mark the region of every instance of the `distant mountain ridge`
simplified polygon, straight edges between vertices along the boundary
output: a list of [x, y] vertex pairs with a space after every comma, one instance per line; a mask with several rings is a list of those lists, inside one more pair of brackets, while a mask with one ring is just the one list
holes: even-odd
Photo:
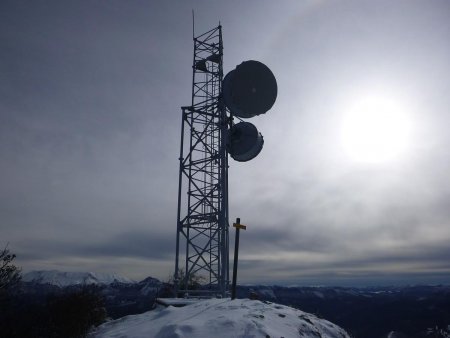
[[[237, 298], [243, 299], [248, 298], [257, 299], [290, 306], [326, 319], [346, 329], [354, 338], [389, 338], [398, 337], [419, 338], [450, 338], [450, 285], [385, 286], [360, 288], [354, 287], [320, 287], [261, 285], [237, 285]], [[156, 297], [173, 297], [172, 286], [152, 277], [148, 277], [138, 282], [112, 274], [84, 273], [53, 271], [35, 271], [24, 274], [18, 295], [31, 304], [37, 301], [45, 302], [49, 295], [61, 295], [90, 287], [102, 296], [109, 317], [115, 319], [134, 314], [141, 314], [154, 308]]]
[[99, 285], [108, 285], [114, 283], [136, 283], [136, 282], [128, 278], [113, 274], [102, 273], [84, 272], [66, 272], [55, 270], [39, 270], [35, 271], [31, 271], [23, 275], [22, 280], [25, 282], [30, 282], [42, 284], [49, 284], [61, 287], [65, 287], [75, 285], [90, 285], [94, 284]]
[[32, 271], [24, 274], [18, 292], [18, 296], [23, 297], [25, 302], [38, 302], [45, 303], [49, 296], [54, 296], [77, 292], [83, 289], [90, 290], [99, 294], [102, 298], [109, 317], [115, 319], [128, 315], [142, 313], [153, 308], [156, 297], [163, 291], [165, 284], [153, 277], [148, 277], [138, 282], [115, 274], [107, 274], [87, 272], [64, 272], [56, 270], [42, 270], [38, 271]]

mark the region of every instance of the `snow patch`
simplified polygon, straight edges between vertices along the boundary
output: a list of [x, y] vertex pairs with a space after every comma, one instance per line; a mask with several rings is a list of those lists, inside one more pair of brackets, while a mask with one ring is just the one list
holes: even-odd
[[142, 338], [146, 337], [165, 338], [210, 337], [218, 338], [233, 337], [292, 337], [315, 338], [319, 337], [326, 338], [349, 338], [348, 334], [341, 328], [332, 323], [302, 311], [278, 304], [245, 299], [211, 299], [201, 301], [179, 308], [171, 307], [161, 308], [141, 314], [129, 316], [103, 324], [94, 330], [88, 337], [117, 337]]

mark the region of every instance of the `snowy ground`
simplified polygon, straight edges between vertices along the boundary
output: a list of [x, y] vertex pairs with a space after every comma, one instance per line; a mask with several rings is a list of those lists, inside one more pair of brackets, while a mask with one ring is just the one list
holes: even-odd
[[203, 301], [180, 308], [171, 307], [161, 308], [138, 315], [127, 316], [104, 324], [91, 333], [90, 337], [114, 337], [118, 338], [131, 337], [136, 338], [140, 337], [169, 338], [224, 338], [237, 337], [248, 338], [253, 337], [288, 338], [292, 337], [313, 338], [349, 338], [348, 334], [342, 329], [334, 324], [310, 314], [285, 306], [273, 303], [244, 299], [212, 299]]

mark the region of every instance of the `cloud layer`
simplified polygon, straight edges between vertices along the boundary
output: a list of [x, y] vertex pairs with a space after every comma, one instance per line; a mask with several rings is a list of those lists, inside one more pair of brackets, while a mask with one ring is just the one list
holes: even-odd
[[[447, 132], [449, 99], [450, 7], [445, 1], [423, 2], [322, 1], [274, 3], [270, 1], [237, 3], [183, 2], [176, 5], [160, 2], [61, 3], [56, 1], [29, 4], [5, 0], [0, 6], [0, 179], [0, 245], [8, 245], [18, 256], [17, 261], [25, 270], [48, 268], [118, 272], [137, 279], [150, 275], [165, 278], [173, 271], [176, 224], [180, 107], [190, 103], [192, 60], [191, 8], [196, 8], [196, 33], [206, 31], [221, 21], [224, 31], [226, 72], [244, 60], [257, 59], [268, 65], [277, 77], [279, 92], [276, 104], [268, 115], [252, 120], [265, 137], [263, 153], [249, 163], [230, 162], [230, 213], [249, 226], [241, 240], [241, 281], [298, 284], [448, 283], [450, 279], [449, 250], [450, 230], [449, 137]], [[413, 123], [412, 141], [406, 152], [389, 162], [372, 165], [358, 163], [345, 156], [339, 135], [342, 116], [357, 98], [374, 93], [398, 99]]]

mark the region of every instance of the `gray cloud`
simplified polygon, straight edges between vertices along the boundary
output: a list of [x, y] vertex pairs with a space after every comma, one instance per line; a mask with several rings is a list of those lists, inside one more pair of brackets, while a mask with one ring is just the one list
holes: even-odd
[[56, 255], [67, 256], [73, 255], [79, 257], [99, 258], [104, 257], [132, 257], [160, 259], [172, 258], [174, 250], [174, 244], [171, 238], [149, 231], [145, 232], [141, 231], [123, 232], [107, 240], [99, 241], [93, 241], [88, 238], [84, 241], [72, 242], [74, 241], [55, 241], [41, 240], [33, 242], [31, 248], [18, 253], [21, 259], [40, 258], [50, 259]]

